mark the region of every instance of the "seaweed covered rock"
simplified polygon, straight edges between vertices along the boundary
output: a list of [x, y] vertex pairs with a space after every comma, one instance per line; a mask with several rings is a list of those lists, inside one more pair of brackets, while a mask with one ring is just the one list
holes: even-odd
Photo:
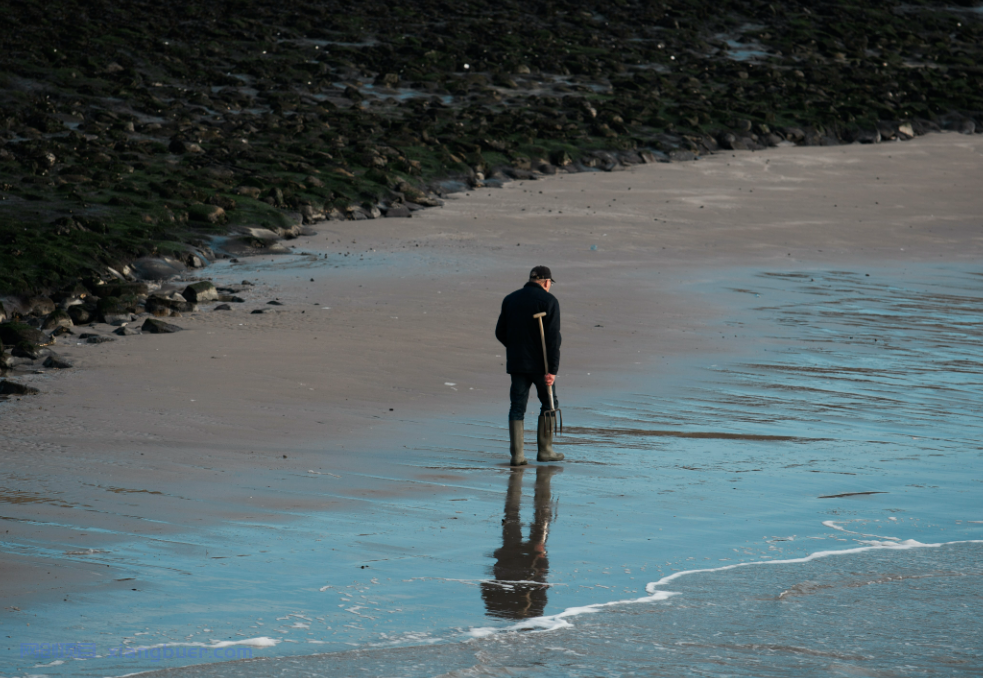
[[59, 327], [70, 328], [73, 326], [73, 321], [68, 312], [61, 308], [57, 308], [49, 314], [42, 323], [41, 329], [47, 331], [55, 330]]
[[112, 324], [118, 322], [126, 322], [130, 320], [132, 312], [135, 307], [135, 301], [131, 299], [126, 299], [119, 297], [105, 297], [98, 300], [96, 317], [101, 322]]
[[184, 300], [178, 300], [157, 295], [150, 295], [145, 302], [145, 307], [146, 311], [156, 316], [166, 317], [174, 312], [180, 313], [198, 311], [197, 305], [191, 302]]
[[0, 323], [0, 342], [7, 345], [14, 346], [24, 343], [40, 346], [44, 346], [52, 343], [50, 337], [43, 332], [20, 322]]

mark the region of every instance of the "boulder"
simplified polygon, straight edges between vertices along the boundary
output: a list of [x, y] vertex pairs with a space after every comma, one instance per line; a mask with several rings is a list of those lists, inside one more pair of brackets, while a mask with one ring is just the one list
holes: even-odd
[[27, 342], [19, 342], [12, 348], [11, 355], [14, 357], [26, 358], [32, 360], [39, 360], [42, 356], [40, 346]]
[[2, 323], [6, 321], [7, 320], [7, 316], [6, 311], [2, 302], [0, 302], [0, 323]]
[[550, 162], [554, 165], [560, 167], [565, 167], [573, 163], [573, 161], [569, 154], [564, 150], [557, 150], [550, 153]]
[[68, 369], [74, 367], [73, 363], [70, 362], [53, 353], [52, 353], [43, 361], [43, 367], [50, 369]]
[[0, 380], [0, 395], [35, 395], [41, 393], [38, 389], [15, 382], [7, 380]]
[[50, 314], [55, 310], [56, 306], [53, 300], [48, 297], [32, 297], [27, 301], [26, 305], [28, 309], [28, 313], [32, 315], [42, 316]]
[[142, 278], [149, 280], [165, 280], [180, 274], [185, 271], [185, 265], [181, 262], [173, 258], [167, 257], [162, 258], [146, 257], [134, 261], [132, 265], [137, 275]]
[[78, 337], [89, 344], [100, 344], [115, 341], [114, 338], [92, 333], [83, 333]]
[[308, 225], [317, 223], [326, 219], [323, 209], [316, 208], [311, 205], [302, 205], [300, 208], [300, 212], [302, 217], [303, 223]]
[[149, 318], [145, 320], [141, 330], [146, 333], [160, 334], [167, 333], [172, 333], [183, 330], [183, 328], [153, 318]]
[[181, 294], [189, 303], [198, 303], [206, 301], [216, 300], [220, 297], [213, 283], [206, 281], [201, 281], [188, 285]]
[[72, 317], [64, 310], [59, 308], [51, 312], [42, 322], [41, 329], [48, 331], [58, 328], [71, 328], [73, 325]]
[[851, 136], [851, 140], [853, 143], [870, 144], [880, 143], [881, 139], [881, 134], [876, 128], [873, 130], [856, 130]]
[[72, 305], [67, 311], [68, 314], [74, 325], [82, 325], [87, 324], [93, 321], [93, 314], [90, 308], [83, 305]]
[[41, 331], [19, 322], [13, 322], [0, 324], [0, 342], [9, 345], [16, 345], [22, 342], [42, 346], [52, 343], [51, 339]]
[[184, 154], [189, 153], [193, 154], [205, 152], [199, 144], [179, 139], [173, 139], [170, 143], [168, 149], [171, 153], [178, 154]]
[[128, 300], [118, 297], [105, 297], [98, 300], [96, 317], [99, 321], [109, 324], [113, 324], [117, 322], [128, 322], [131, 318], [131, 312], [135, 307], [132, 300]]
[[384, 217], [391, 218], [407, 218], [411, 216], [411, 212], [407, 206], [401, 203], [390, 206], [386, 212]]
[[691, 151], [679, 149], [670, 151], [669, 157], [673, 162], [690, 161], [694, 161], [698, 159], [697, 155]]
[[258, 187], [252, 186], [240, 186], [235, 189], [235, 194], [245, 196], [255, 199], [259, 199], [262, 190]]
[[226, 218], [226, 213], [224, 209], [218, 205], [202, 204], [193, 204], [188, 207], [189, 220], [194, 221], [213, 224], [223, 223]]
[[127, 326], [122, 326], [113, 331], [113, 334], [120, 336], [132, 336], [139, 335], [140, 332], [131, 328]]
[[232, 309], [230, 305], [226, 303], [224, 303], [217, 306], [212, 310], [217, 311], [231, 311]]
[[797, 144], [805, 140], [805, 131], [797, 127], [788, 127], [784, 129], [784, 134], [787, 140]]
[[172, 311], [181, 312], [194, 312], [198, 310], [197, 304], [186, 301], [179, 301], [156, 295], [152, 295], [145, 301], [145, 308], [148, 313], [164, 316], [171, 315]]

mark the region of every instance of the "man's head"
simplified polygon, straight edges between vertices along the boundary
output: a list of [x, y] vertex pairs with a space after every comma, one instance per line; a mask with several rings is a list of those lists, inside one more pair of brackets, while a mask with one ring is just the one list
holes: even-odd
[[543, 287], [545, 291], [549, 291], [551, 286], [555, 282], [552, 278], [551, 270], [545, 266], [536, 266], [531, 271], [529, 277], [529, 282], [535, 282]]

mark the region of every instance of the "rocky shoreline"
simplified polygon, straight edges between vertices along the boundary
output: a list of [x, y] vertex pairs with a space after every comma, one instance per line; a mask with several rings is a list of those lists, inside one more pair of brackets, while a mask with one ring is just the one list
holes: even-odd
[[477, 4], [301, 2], [290, 5], [255, 0], [238, 4], [162, 6], [147, 2], [15, 4], [8, 9], [0, 78], [0, 294], [63, 294], [78, 284], [115, 283], [203, 266], [210, 257], [277, 252], [279, 239], [292, 237], [319, 221], [411, 216], [416, 209], [438, 205], [444, 192], [573, 170], [610, 170], [635, 163], [694, 159], [717, 151], [757, 150], [778, 145], [824, 145], [902, 140], [932, 131], [983, 132], [983, 96], [977, 86], [983, 61], [983, 12], [971, 4], [867, 2], [851, 6], [736, 1], [721, 3], [618, 2], [599, 10], [580, 2]]

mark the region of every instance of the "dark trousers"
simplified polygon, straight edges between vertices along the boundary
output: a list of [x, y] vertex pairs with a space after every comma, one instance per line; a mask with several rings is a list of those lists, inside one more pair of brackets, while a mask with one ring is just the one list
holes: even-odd
[[[508, 417], [509, 421], [522, 421], [526, 412], [530, 389], [533, 384], [536, 386], [537, 394], [541, 404], [541, 413], [550, 410], [550, 404], [544, 374], [518, 373], [512, 373], [511, 378], [510, 398], [511, 404]], [[558, 407], [558, 403], [555, 384], [553, 388], [553, 395], [554, 407]]]

